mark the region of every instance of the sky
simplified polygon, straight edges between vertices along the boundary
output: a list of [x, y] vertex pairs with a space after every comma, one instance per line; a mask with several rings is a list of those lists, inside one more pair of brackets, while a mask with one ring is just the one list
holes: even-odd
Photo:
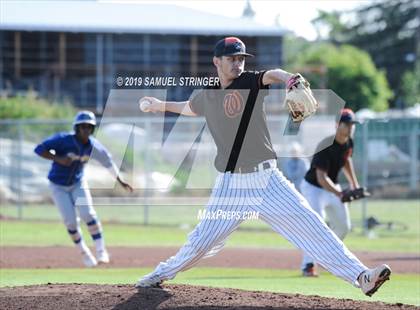
[[[340, 11], [345, 10], [350, 10], [361, 5], [368, 4], [372, 0], [293, 0], [251, 0], [251, 5], [256, 14], [254, 18], [258, 23], [269, 25], [275, 25], [277, 20], [279, 25], [285, 29], [293, 31], [296, 35], [301, 36], [309, 40], [316, 40], [316, 32], [310, 21], [317, 16], [318, 10], [332, 11], [336, 10]], [[155, 3], [172, 4], [187, 7], [206, 12], [231, 17], [241, 17], [245, 6], [246, 0], [215, 0], [211, 1], [205, 0], [175, 0], [159, 1], [153, 1]], [[130, 1], [125, 2], [143, 2], [134, 0]], [[142, 1], [146, 3], [151, 1]]]

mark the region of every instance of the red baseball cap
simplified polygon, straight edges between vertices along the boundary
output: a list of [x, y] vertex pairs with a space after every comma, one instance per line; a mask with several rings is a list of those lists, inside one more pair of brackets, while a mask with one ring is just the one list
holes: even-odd
[[222, 39], [217, 42], [215, 47], [214, 50], [214, 56], [218, 57], [225, 56], [233, 56], [237, 55], [248, 56], [254, 57], [254, 55], [247, 53], [246, 54], [246, 49], [245, 45], [239, 38], [235, 37], [227, 37], [223, 39]]

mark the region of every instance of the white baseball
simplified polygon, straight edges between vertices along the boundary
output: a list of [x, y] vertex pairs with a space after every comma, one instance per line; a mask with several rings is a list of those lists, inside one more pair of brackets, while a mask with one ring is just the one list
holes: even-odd
[[140, 110], [144, 112], [149, 112], [149, 107], [152, 103], [151, 101], [147, 99], [144, 99], [140, 101]]

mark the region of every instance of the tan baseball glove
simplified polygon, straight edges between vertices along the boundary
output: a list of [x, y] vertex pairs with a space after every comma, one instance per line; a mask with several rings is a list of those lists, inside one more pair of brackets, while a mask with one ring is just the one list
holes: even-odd
[[312, 93], [309, 82], [304, 79], [301, 74], [297, 73], [290, 78], [287, 82], [285, 103], [289, 109], [293, 122], [300, 122], [311, 115], [315, 113], [319, 105]]

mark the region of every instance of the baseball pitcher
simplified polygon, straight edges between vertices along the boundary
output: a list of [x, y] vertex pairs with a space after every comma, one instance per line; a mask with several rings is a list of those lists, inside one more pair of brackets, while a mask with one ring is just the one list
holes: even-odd
[[[318, 105], [312, 94], [307, 81], [299, 74], [292, 74], [279, 69], [258, 72], [244, 71], [245, 57], [253, 57], [246, 52], [244, 43], [236, 37], [228, 37], [217, 42], [214, 51], [213, 63], [216, 68], [220, 83], [216, 86], [211, 86], [192, 95], [189, 100], [181, 102], [165, 102], [153, 97], [140, 98], [140, 107], [143, 111], [156, 112], [169, 111], [189, 116], [203, 116], [217, 147], [215, 166], [219, 173], [206, 208], [207, 212], [227, 211], [238, 212], [255, 211], [276, 232], [309, 255], [333, 274], [361, 288], [364, 293], [370, 296], [389, 278], [391, 271], [386, 264], [370, 270], [353, 255], [316, 212], [312, 210], [305, 198], [298, 192], [276, 167], [276, 159], [267, 125], [263, 102], [269, 86], [278, 83], [286, 83], [286, 104], [294, 121], [300, 122], [315, 113]], [[188, 240], [174, 256], [159, 264], [153, 272], [138, 280], [136, 287], [158, 287], [165, 280], [173, 279], [177, 273], [193, 267], [199, 260], [213, 255], [220, 251], [229, 235], [242, 223], [242, 218], [220, 218], [204, 218], [188, 236]]]
[[[92, 137], [96, 124], [95, 115], [89, 111], [81, 111], [76, 116], [73, 123], [74, 133], [58, 133], [46, 139], [34, 149], [35, 153], [41, 157], [53, 161], [48, 176], [53, 201], [59, 210], [66, 229], [72, 240], [79, 249], [82, 255], [83, 262], [86, 267], [93, 267], [100, 263], [110, 263], [109, 254], [106, 249], [102, 231], [102, 227], [92, 204], [92, 198], [85, 179], [83, 175], [84, 167], [91, 156], [98, 161], [111, 172], [126, 190], [132, 191], [132, 187], [121, 178], [109, 152], [99, 141]], [[96, 259], [92, 254], [83, 239], [76, 210], [78, 209], [80, 217], [85, 222], [96, 247]], [[78, 199], [82, 200], [84, 204], [77, 204]]]

